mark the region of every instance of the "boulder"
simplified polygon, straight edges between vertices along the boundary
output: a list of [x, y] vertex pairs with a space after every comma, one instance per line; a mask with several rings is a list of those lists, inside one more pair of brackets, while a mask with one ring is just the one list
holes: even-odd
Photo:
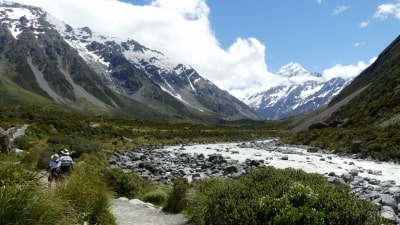
[[224, 171], [224, 175], [228, 174], [239, 173], [241, 170], [239, 166], [240, 165], [230, 165], [226, 167], [225, 167]]
[[285, 155], [281, 157], [281, 160], [288, 160], [290, 158], [286, 155]]
[[308, 149], [307, 147], [307, 152], [310, 153], [316, 153], [320, 150], [319, 149], [318, 147], [309, 147]]
[[399, 221], [399, 220], [396, 214], [393, 209], [389, 206], [383, 206], [380, 211], [380, 213], [382, 217], [390, 222], [394, 223], [398, 223]]

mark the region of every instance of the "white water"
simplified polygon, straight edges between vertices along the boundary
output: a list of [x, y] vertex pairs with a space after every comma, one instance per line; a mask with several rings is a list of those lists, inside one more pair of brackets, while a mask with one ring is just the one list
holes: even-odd
[[[333, 172], [337, 175], [341, 175], [348, 172], [353, 169], [359, 171], [359, 176], [364, 177], [375, 178], [382, 181], [391, 180], [395, 181], [398, 186], [400, 183], [400, 165], [392, 162], [383, 162], [359, 159], [354, 159], [347, 157], [334, 154], [312, 153], [307, 152], [306, 147], [286, 146], [273, 145], [273, 140], [264, 140], [272, 146], [271, 150], [239, 147], [240, 143], [227, 143], [205, 144], [200, 144], [185, 146], [182, 149], [181, 146], [166, 146], [163, 150], [174, 152], [179, 152], [191, 154], [203, 154], [206, 156], [212, 154], [220, 154], [225, 158], [243, 162], [247, 159], [251, 159], [264, 160], [266, 164], [280, 169], [289, 168], [300, 169], [308, 173], [326, 174]], [[368, 171], [380, 171], [379, 176], [368, 172]], [[282, 156], [288, 156], [288, 160], [282, 160]], [[284, 153], [289, 151], [291, 154]]]

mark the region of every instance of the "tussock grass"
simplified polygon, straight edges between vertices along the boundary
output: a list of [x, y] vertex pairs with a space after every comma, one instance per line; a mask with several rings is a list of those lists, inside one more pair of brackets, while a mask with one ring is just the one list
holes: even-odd
[[64, 202], [68, 202], [71, 208], [75, 211], [78, 216], [78, 220], [83, 223], [85, 221], [90, 223], [88, 224], [115, 224], [114, 218], [108, 210], [109, 206], [109, 201], [111, 197], [105, 184], [101, 178], [98, 170], [93, 169], [93, 167], [85, 164], [76, 166], [71, 176], [66, 178], [56, 190], [56, 195]]

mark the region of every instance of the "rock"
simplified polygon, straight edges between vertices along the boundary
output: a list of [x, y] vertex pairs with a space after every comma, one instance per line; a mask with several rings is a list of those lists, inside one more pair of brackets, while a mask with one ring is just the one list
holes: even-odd
[[329, 177], [328, 180], [328, 182], [333, 184], [334, 185], [338, 186], [343, 185], [347, 184], [346, 183], [342, 178], [333, 177]]
[[241, 170], [239, 166], [237, 165], [231, 165], [226, 167], [225, 167], [224, 172], [225, 176], [227, 174], [239, 173]]
[[391, 207], [387, 206], [383, 206], [380, 211], [380, 213], [382, 217], [390, 222], [395, 223], [399, 222], [399, 219], [394, 211]]
[[308, 149], [307, 147], [307, 152], [310, 153], [317, 153], [319, 150], [319, 148], [315, 147], [309, 147]]
[[392, 195], [382, 194], [381, 196], [380, 194], [381, 201], [380, 203], [384, 206], [388, 206], [394, 209], [398, 208], [397, 207], [397, 203], [395, 199], [394, 199]]
[[380, 182], [381, 181], [375, 178], [370, 178], [368, 181], [368, 183], [374, 185], [378, 185]]
[[342, 174], [341, 177], [346, 183], [351, 182], [354, 180], [354, 176], [352, 174], [348, 173], [346, 174]]
[[[258, 168], [264, 164], [265, 160], [260, 160], [256, 158], [247, 158], [242, 164], [237, 160], [233, 160], [227, 155], [225, 159], [221, 152], [205, 156], [204, 153], [191, 154], [175, 149], [173, 151], [160, 149], [156, 146], [143, 149], [138, 149], [127, 152], [115, 153], [110, 160], [110, 165], [123, 169], [124, 171], [133, 172], [145, 179], [162, 182], [170, 185], [172, 181], [178, 178], [188, 179], [189, 182], [208, 177], [225, 177], [235, 178], [254, 169]], [[370, 170], [360, 167], [364, 164], [360, 162], [357, 167], [353, 166], [349, 172], [338, 175], [333, 171], [324, 174], [328, 182], [334, 185], [349, 185], [351, 193], [360, 198], [376, 204], [382, 207], [382, 213], [384, 217], [391, 221], [398, 221], [399, 219], [396, 213], [400, 213], [400, 186], [396, 185], [396, 181], [391, 180], [382, 181], [375, 176], [382, 174], [382, 170]], [[247, 148], [255, 148], [259, 150], [263, 149], [266, 151], [276, 151], [276, 155], [265, 158], [272, 160], [276, 157], [282, 160], [289, 160], [288, 154], [299, 154], [289, 147], [277, 147], [279, 143], [261, 145], [257, 143], [241, 145]], [[309, 157], [302, 150], [301, 154], [305, 154], [307, 160], [305, 163], [313, 162], [315, 156], [332, 160], [322, 151]], [[355, 163], [348, 160], [359, 160], [355, 155], [346, 154], [337, 156], [349, 159], [343, 163], [351, 165]], [[347, 170], [345, 168], [338, 164], [336, 169]], [[229, 152], [233, 148], [222, 148]], [[374, 177], [364, 177], [369, 174], [373, 175]]]
[[[353, 177], [358, 176], [358, 171], [355, 169], [351, 169], [353, 170], [350, 170], [349, 174], [353, 176]], [[349, 165], [350, 165], [350, 164], [349, 163]]]
[[259, 167], [260, 165], [261, 164], [259, 160], [251, 160], [250, 162], [250, 166]]

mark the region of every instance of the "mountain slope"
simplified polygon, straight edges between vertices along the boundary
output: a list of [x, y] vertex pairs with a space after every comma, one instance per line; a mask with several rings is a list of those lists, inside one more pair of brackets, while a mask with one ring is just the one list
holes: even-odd
[[88, 28], [75, 29], [60, 21], [39, 8], [27, 6], [9, 2], [3, 2], [0, 9], [0, 64], [8, 66], [9, 70], [3, 72], [1, 77], [10, 81], [26, 90], [64, 105], [85, 111], [123, 114], [140, 118], [169, 120], [197, 121], [208, 122], [223, 119], [241, 119], [245, 118], [258, 119], [256, 113], [228, 93], [219, 89], [209, 81], [205, 80], [193, 69], [187, 66], [172, 63], [160, 53], [146, 48], [133, 40], [121, 40], [114, 38], [97, 35]]
[[314, 110], [325, 105], [347, 85], [349, 81], [339, 77], [333, 78], [329, 80], [322, 78], [321, 74], [307, 72], [299, 63], [290, 63], [282, 68], [276, 73], [281, 76], [287, 78], [287, 81], [283, 84], [269, 89], [263, 92], [246, 97], [243, 101], [256, 111], [261, 116], [266, 119], [271, 119], [275, 120], [297, 115]]
[[[400, 37], [397, 37], [378, 57], [376, 61], [359, 75], [334, 98], [328, 105], [326, 110], [334, 107], [339, 104], [342, 104], [340, 108], [333, 110], [330, 116], [321, 121], [313, 121], [314, 123], [321, 122], [330, 123], [333, 121], [342, 121], [342, 127], [355, 127], [363, 125], [374, 126], [385, 123], [390, 120], [395, 121], [400, 113], [400, 67], [398, 63], [400, 60]], [[344, 100], [347, 103], [343, 104]]]
[[[10, 3], [11, 7], [2, 7], [0, 34], [0, 61], [4, 68], [1, 78], [12, 83], [27, 91], [31, 92], [31, 96], [38, 95], [53, 101], [70, 107], [95, 113], [101, 111], [105, 113], [110, 113], [117, 109], [123, 113], [128, 113], [131, 107], [125, 104], [130, 102], [123, 97], [113, 92], [101, 82], [97, 75], [93, 72], [72, 48], [60, 37], [56, 31], [48, 27], [41, 17], [34, 17], [43, 13], [40, 9], [33, 7], [26, 7], [16, 4]], [[28, 101], [24, 96], [18, 94], [18, 89], [14, 88], [12, 93], [15, 98], [16, 102], [21, 103]], [[144, 107], [142, 106], [137, 109], [139, 113]], [[135, 104], [131, 100], [131, 104]], [[5, 89], [9, 91], [12, 89]]]
[[400, 152], [398, 148], [400, 138], [399, 134], [400, 124], [400, 63], [400, 35], [379, 55], [376, 61], [358, 76], [324, 108], [301, 117], [293, 118], [292, 122], [296, 125], [292, 131], [308, 131], [296, 133], [296, 139], [303, 144], [310, 144], [333, 148], [338, 151], [350, 151], [353, 153], [361, 153], [365, 155], [371, 155], [379, 159], [390, 160], [400, 160]]

